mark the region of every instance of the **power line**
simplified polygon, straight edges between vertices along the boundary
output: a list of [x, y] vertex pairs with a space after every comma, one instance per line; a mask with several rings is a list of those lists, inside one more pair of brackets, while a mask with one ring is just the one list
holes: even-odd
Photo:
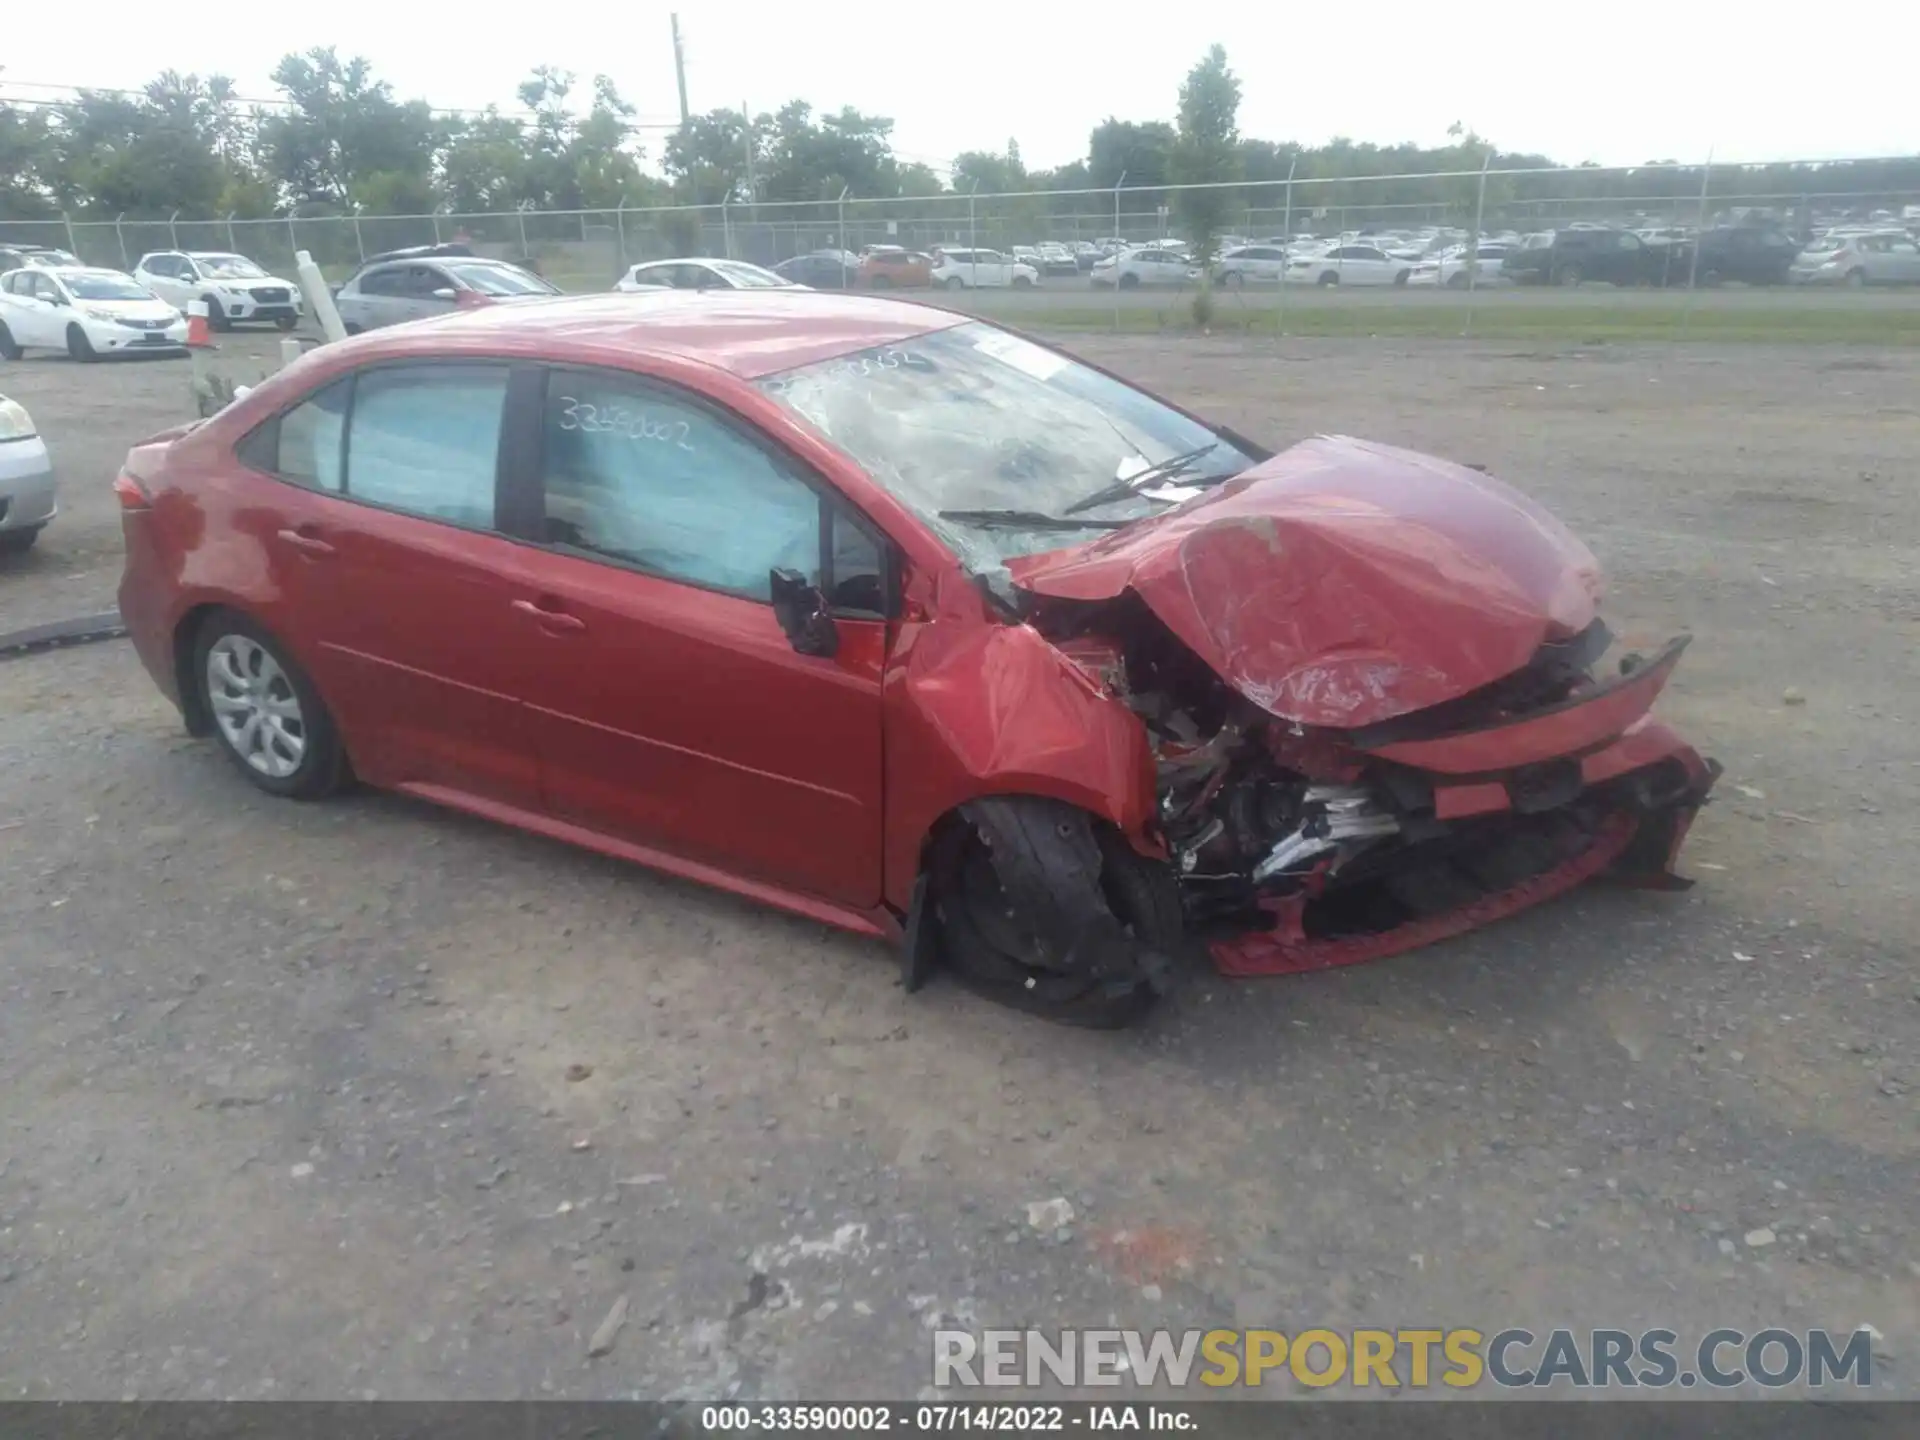
[[[69, 91], [68, 99], [45, 99], [27, 96], [0, 96], [0, 103], [59, 110], [77, 104], [79, 92], [148, 100], [152, 98], [148, 90], [106, 86], [85, 86], [48, 82], [0, 80], [0, 88]], [[429, 113], [438, 116], [509, 119], [524, 123], [537, 122], [541, 117], [534, 112], [435, 106], [428, 106]], [[224, 103], [248, 105], [279, 109], [297, 108], [291, 99], [228, 95]], [[626, 121], [630, 129], [672, 131], [680, 129], [679, 122], [667, 119], [643, 120], [635, 118]], [[413, 102], [394, 101], [402, 105]]]

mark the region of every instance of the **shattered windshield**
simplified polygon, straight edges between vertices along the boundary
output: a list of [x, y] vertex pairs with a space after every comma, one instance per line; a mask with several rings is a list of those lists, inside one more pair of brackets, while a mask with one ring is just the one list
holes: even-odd
[[[1079, 542], [1124, 521], [1152, 514], [1246, 468], [1255, 459], [1213, 431], [1146, 394], [1058, 353], [976, 321], [762, 378], [760, 387], [821, 431], [942, 535], [969, 568], [991, 571], [1008, 558]], [[1134, 475], [1145, 481], [1136, 492], [1117, 484]], [[1122, 493], [1090, 505], [1089, 499], [1112, 489]]]

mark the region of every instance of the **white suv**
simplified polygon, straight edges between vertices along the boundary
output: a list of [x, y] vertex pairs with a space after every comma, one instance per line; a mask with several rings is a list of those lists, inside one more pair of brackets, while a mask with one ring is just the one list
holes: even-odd
[[226, 252], [172, 252], [146, 253], [135, 268], [133, 276], [155, 294], [184, 311], [193, 299], [207, 302], [210, 327], [221, 331], [238, 321], [271, 321], [284, 330], [293, 330], [304, 310], [299, 286], [269, 274], [246, 257]]
[[967, 288], [1028, 288], [1038, 284], [1039, 274], [1034, 266], [991, 249], [944, 249], [936, 256], [930, 279], [934, 285], [952, 290]]

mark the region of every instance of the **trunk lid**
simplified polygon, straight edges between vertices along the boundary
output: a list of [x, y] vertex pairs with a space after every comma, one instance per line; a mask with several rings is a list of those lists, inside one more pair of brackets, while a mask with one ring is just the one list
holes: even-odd
[[1595, 557], [1559, 521], [1518, 491], [1470, 468], [1406, 450], [1338, 436], [1303, 441], [1188, 503], [1094, 542], [1016, 559], [1008, 567], [1014, 583], [1036, 596], [1098, 602], [1132, 589], [1179, 638], [1236, 690], [1276, 717], [1308, 725], [1351, 729], [1417, 711], [1477, 689], [1525, 666], [1542, 643], [1576, 635], [1593, 619], [1602, 585]]

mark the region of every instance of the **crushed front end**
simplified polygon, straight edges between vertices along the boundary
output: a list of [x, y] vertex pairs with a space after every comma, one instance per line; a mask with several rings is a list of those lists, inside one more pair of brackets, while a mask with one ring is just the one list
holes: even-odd
[[1156, 763], [1155, 839], [1178, 878], [1189, 929], [1206, 938], [1219, 969], [1237, 975], [1297, 972], [1383, 957], [1473, 928], [1602, 876], [1648, 888], [1684, 888], [1673, 862], [1720, 771], [1649, 713], [1688, 644], [1681, 636], [1650, 655], [1608, 659], [1614, 640], [1596, 613], [1601, 579], [1592, 555], [1542, 508], [1488, 476], [1428, 457], [1333, 437], [1302, 443], [1168, 516], [1080, 547], [1015, 563], [1014, 579], [1027, 593], [1030, 623], [1145, 726]]

